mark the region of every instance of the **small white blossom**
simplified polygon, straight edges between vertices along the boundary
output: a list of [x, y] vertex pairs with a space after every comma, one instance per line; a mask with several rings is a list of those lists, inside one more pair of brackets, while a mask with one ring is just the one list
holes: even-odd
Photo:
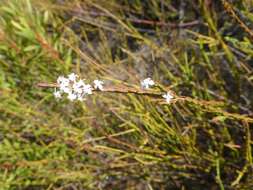
[[71, 91], [71, 89], [69, 87], [70, 83], [69, 79], [66, 78], [62, 76], [60, 76], [59, 78], [58, 76], [57, 83], [59, 86], [60, 91], [64, 92], [65, 93], [70, 93]]
[[74, 73], [72, 73], [68, 75], [68, 79], [73, 82], [76, 81], [77, 77], [79, 76]]
[[71, 101], [73, 101], [77, 99], [77, 95], [73, 93], [69, 93], [71, 94], [68, 94], [68, 99]]
[[141, 82], [141, 87], [145, 89], [148, 89], [155, 84], [153, 80], [151, 78], [147, 78], [142, 81]]
[[60, 99], [62, 96], [60, 91], [56, 91], [55, 89], [54, 95], [56, 99]]
[[65, 78], [66, 77], [60, 76], [57, 78], [57, 83], [60, 84], [62, 83]]
[[80, 94], [83, 92], [83, 88], [82, 90], [83, 86], [85, 86], [85, 82], [84, 84], [83, 80], [79, 80], [79, 81], [74, 83], [73, 86], [73, 91]]
[[61, 91], [68, 94], [72, 92], [71, 88], [67, 87], [69, 86], [60, 85], [59, 89], [60, 87], [60, 91]]
[[62, 76], [59, 76], [57, 80], [57, 84], [64, 86], [68, 86], [70, 81], [68, 81], [70, 80]]
[[95, 80], [93, 81], [94, 85], [94, 88], [99, 90], [102, 91], [103, 91], [103, 86], [104, 82], [100, 80]]
[[91, 85], [87, 84], [85, 84], [82, 89], [83, 89], [83, 93], [86, 94], [92, 94], [92, 90], [93, 90]]
[[167, 94], [165, 94], [161, 97], [165, 98], [167, 103], [170, 103], [171, 101], [174, 97], [170, 92], [167, 92]]

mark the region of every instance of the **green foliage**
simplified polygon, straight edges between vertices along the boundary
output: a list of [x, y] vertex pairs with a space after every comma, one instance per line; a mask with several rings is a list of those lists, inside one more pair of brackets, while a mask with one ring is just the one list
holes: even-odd
[[[247, 190], [253, 188], [252, 137], [253, 113], [252, 37], [250, 31], [252, 24], [252, 1], [235, 1], [225, 6], [226, 1], [154, 0], [147, 1], [135, 0], [44, 1], [34, 0], [1, 0], [0, 11], [0, 189], [178, 189], [230, 189]], [[107, 85], [128, 85], [138, 87], [140, 80], [151, 76], [162, 89], [172, 89], [177, 95], [186, 97], [184, 101], [178, 101], [170, 105], [164, 104], [162, 99], [128, 94], [99, 93], [93, 95], [83, 102], [56, 101], [52, 95], [52, 89], [40, 89], [35, 85], [39, 82], [54, 82], [59, 75], [67, 74], [73, 71], [89, 81], [99, 78], [103, 79]]]

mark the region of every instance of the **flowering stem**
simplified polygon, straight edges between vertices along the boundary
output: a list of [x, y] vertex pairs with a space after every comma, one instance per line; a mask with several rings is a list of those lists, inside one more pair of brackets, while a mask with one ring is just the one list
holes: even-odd
[[[250, 117], [245, 116], [247, 115], [242, 115], [234, 113], [229, 113], [225, 111], [220, 110], [212, 106], [214, 106], [218, 103], [219, 104], [223, 102], [212, 101], [208, 101], [198, 100], [188, 97], [182, 97], [184, 96], [179, 97], [175, 96], [172, 101], [171, 103], [179, 101], [184, 101], [193, 103], [200, 106], [204, 106], [204, 107], [208, 108], [208, 111], [219, 113], [229, 118], [235, 118], [233, 119], [243, 120], [248, 122], [253, 123], [253, 119]], [[105, 88], [104, 87], [103, 91], [97, 89], [93, 89], [93, 91], [100, 92], [118, 93], [127, 94], [125, 93], [130, 93], [140, 95], [145, 95], [160, 98], [163, 94], [162, 92], [152, 91], [143, 90], [129, 87], [115, 87], [111, 88], [109, 87]], [[56, 83], [42, 83], [44, 82], [36, 84], [38, 87], [49, 88], [57, 88], [60, 86]], [[159, 104], [169, 104], [163, 101], [163, 102]]]
[[[114, 88], [106, 87], [108, 88], [104, 88], [103, 91], [97, 89], [93, 89], [93, 91], [99, 92], [104, 92], [121, 93], [129, 93], [141, 95], [146, 95], [156, 97], [161, 97], [161, 96], [163, 93], [155, 91], [151, 91], [136, 89], [137, 88], [123, 87], [112, 87]], [[57, 88], [60, 86], [56, 83], [42, 83], [44, 82], [36, 84], [38, 87], [47, 88]]]

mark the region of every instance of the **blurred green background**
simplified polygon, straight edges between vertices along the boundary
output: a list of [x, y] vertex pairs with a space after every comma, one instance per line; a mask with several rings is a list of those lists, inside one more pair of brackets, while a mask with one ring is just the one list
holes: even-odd
[[[154, 190], [177, 189], [183, 190], [228, 189], [248, 190], [253, 189], [252, 137], [253, 133], [253, 44], [253, 2], [249, 0], [213, 0], [84, 0], [0, 0], [0, 189], [41, 190], [59, 189], [63, 190], [102, 189]], [[53, 89], [37, 87], [38, 82], [55, 82], [58, 76], [67, 74], [74, 72], [89, 82], [98, 78], [103, 80], [107, 86], [139, 86], [142, 79], [151, 77], [163, 88], [170, 88], [179, 96], [186, 96], [190, 101], [178, 101], [172, 104], [162, 104], [159, 99], [131, 94], [96, 93], [83, 102], [69, 102], [66, 98], [57, 102], [53, 96]]]

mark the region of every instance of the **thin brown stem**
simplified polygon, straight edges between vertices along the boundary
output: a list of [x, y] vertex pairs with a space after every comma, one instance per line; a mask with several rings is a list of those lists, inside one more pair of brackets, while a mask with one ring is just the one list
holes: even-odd
[[224, 6], [224, 7], [226, 11], [227, 12], [228, 12], [230, 16], [234, 18], [236, 21], [237, 22], [239, 23], [240, 27], [244, 29], [246, 33], [247, 32], [250, 36], [252, 40], [253, 38], [253, 32], [237, 15], [233, 7], [228, 1], [224, 0], [222, 1]]

